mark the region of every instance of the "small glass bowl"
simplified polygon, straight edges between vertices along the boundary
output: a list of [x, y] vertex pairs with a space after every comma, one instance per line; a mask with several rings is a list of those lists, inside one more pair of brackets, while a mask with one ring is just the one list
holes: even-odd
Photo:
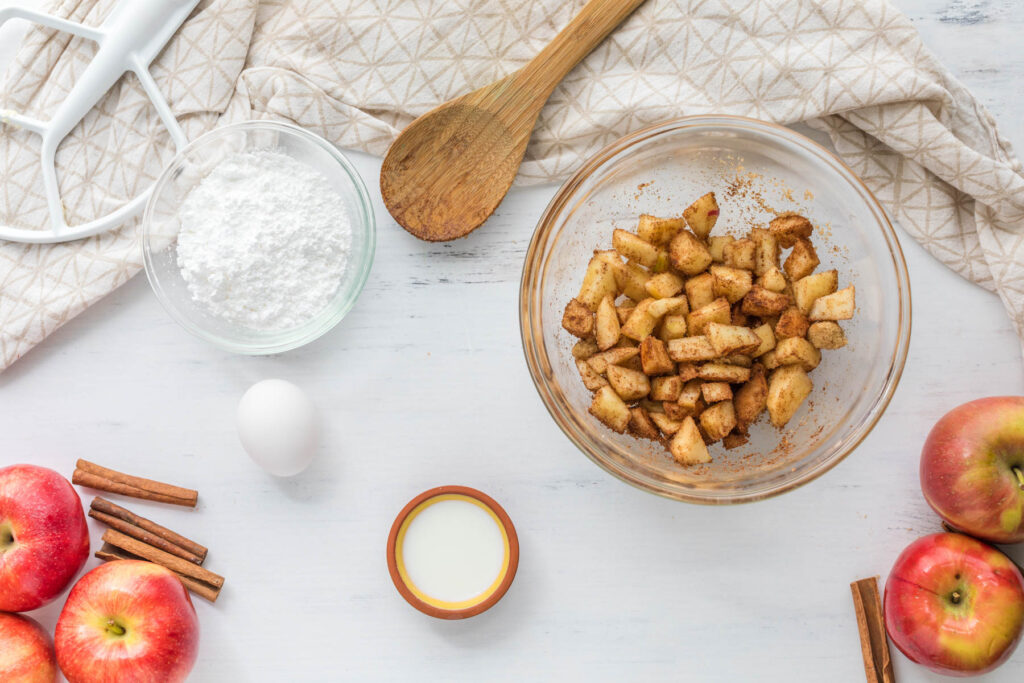
[[[777, 495], [815, 479], [851, 453], [878, 421], [894, 393], [906, 361], [911, 325], [911, 302], [906, 264], [896, 235], [879, 202], [847, 166], [822, 147], [785, 127], [742, 117], [698, 116], [669, 121], [629, 135], [602, 150], [561, 187], [541, 218], [526, 255], [520, 294], [521, 336], [528, 367], [541, 398], [555, 422], [581, 451], [606, 471], [646, 491], [686, 502], [713, 504], [748, 502]], [[850, 343], [842, 350], [824, 351], [822, 363], [810, 374], [815, 389], [781, 434], [763, 420], [751, 427], [749, 444], [728, 452], [719, 443], [711, 447], [712, 464], [688, 468], [677, 465], [662, 445], [613, 432], [587, 413], [592, 394], [583, 386], [570, 351], [576, 340], [560, 327], [563, 307], [577, 292], [593, 249], [610, 249], [613, 228], [635, 230], [638, 214], [677, 215], [697, 197], [715, 190], [722, 213], [713, 234], [745, 234], [753, 224], [765, 224], [780, 210], [800, 210], [817, 226], [814, 241], [824, 269], [837, 268], [840, 286], [856, 285], [857, 314], [843, 325]]]
[[[157, 179], [143, 215], [143, 249], [146, 275], [160, 303], [176, 321], [193, 334], [231, 352], [254, 355], [278, 353], [307, 344], [333, 328], [352, 308], [366, 282], [373, 260], [375, 245], [375, 222], [370, 197], [360, 176], [348, 159], [326, 140], [294, 125], [265, 121], [248, 121], [215, 129], [197, 138], [178, 153]], [[214, 316], [192, 299], [177, 263], [178, 210], [190, 191], [222, 160], [235, 153], [270, 149], [312, 166], [324, 176], [342, 199], [350, 219], [352, 237], [348, 263], [334, 298], [321, 312], [301, 326], [284, 330], [258, 330], [237, 325]]]

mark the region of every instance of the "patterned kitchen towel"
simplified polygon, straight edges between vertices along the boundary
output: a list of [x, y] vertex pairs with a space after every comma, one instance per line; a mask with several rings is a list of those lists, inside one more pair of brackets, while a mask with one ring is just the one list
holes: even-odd
[[[829, 134], [837, 150], [874, 191], [906, 231], [956, 273], [1000, 294], [1020, 334], [1024, 335], [1024, 177], [1008, 143], [1000, 137], [992, 118], [926, 49], [908, 19], [884, 0], [649, 0], [559, 85], [540, 117], [519, 177], [522, 184], [562, 180], [599, 148], [626, 133], [663, 119], [687, 114], [732, 113], [786, 123], [804, 121]], [[276, 118], [297, 122], [342, 146], [382, 154], [400, 129], [438, 103], [499, 78], [527, 62], [581, 8], [581, 0], [204, 0], [158, 60], [155, 77], [191, 137], [225, 119]], [[137, 222], [119, 231], [70, 244], [43, 246], [0, 243], [0, 368], [8, 366], [56, 328], [136, 273], [142, 267]], [[58, 155], [60, 181], [71, 219], [86, 219], [108, 210], [150, 183], [170, 154], [168, 138], [131, 78], [120, 84], [68, 139]], [[41, 115], [64, 94], [91, 54], [91, 44], [40, 28], [30, 33], [0, 95], [0, 107]], [[0, 127], [0, 221], [31, 228], [45, 224], [45, 212], [31, 135]], [[89, 23], [99, 21], [113, 0], [62, 0], [54, 11]]]

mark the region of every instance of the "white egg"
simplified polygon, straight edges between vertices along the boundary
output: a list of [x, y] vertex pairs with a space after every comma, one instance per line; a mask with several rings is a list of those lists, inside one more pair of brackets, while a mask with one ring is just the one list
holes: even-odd
[[281, 477], [294, 476], [308, 467], [316, 449], [318, 428], [315, 407], [304, 392], [294, 384], [280, 379], [269, 379], [258, 382], [248, 389], [239, 402], [236, 417], [237, 428], [242, 445], [251, 458], [270, 474]]

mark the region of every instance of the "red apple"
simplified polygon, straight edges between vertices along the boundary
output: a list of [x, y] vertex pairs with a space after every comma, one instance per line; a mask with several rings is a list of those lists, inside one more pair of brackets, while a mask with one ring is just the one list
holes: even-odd
[[970, 535], [996, 543], [1012, 543], [1024, 541], [1024, 397], [992, 397], [972, 401], [950, 411], [933, 427], [923, 447], [920, 470], [922, 488], [927, 501], [936, 512], [953, 527]]
[[57, 667], [53, 648], [48, 635], [38, 623], [23, 615], [0, 613], [0, 681], [7, 683], [55, 683], [57, 679]]
[[54, 470], [30, 465], [14, 465], [0, 468], [0, 611], [16, 612], [33, 610], [53, 600], [62, 592], [85, 563], [89, 553], [88, 529], [79, 497], [69, 482]]
[[97, 567], [82, 577], [72, 589], [58, 620], [55, 638], [58, 664], [70, 683], [106, 683], [112, 681], [132, 681], [138, 683], [173, 683], [185, 680], [197, 657], [199, 630], [198, 620], [187, 590], [173, 572], [156, 564], [134, 560], [117, 560]]
[[885, 586], [884, 609], [887, 632], [897, 648], [912, 660], [936, 672], [953, 676], [968, 676], [991, 671], [1010, 657], [1024, 630], [1024, 577], [1010, 559], [995, 548], [962, 534], [938, 533], [919, 539], [906, 548], [896, 561]]

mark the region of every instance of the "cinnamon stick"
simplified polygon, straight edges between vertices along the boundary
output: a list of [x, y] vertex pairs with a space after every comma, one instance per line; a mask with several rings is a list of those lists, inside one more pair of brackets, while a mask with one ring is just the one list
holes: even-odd
[[137, 539], [154, 547], [198, 565], [202, 565], [202, 558], [170, 542], [163, 538], [115, 517], [90, 509], [89, 516], [120, 532]]
[[881, 601], [876, 576], [858, 581], [850, 584], [856, 613], [867, 682], [872, 683], [895, 683], [895, 677], [888, 644]]
[[[115, 518], [150, 534], [154, 535], [199, 559], [195, 563], [202, 564], [205, 560], [208, 552], [207, 548], [148, 519], [137, 515], [126, 509], [100, 497], [95, 497], [90, 505], [90, 516], [102, 521], [110, 526], [166, 551], [174, 553], [161, 545], [139, 535], [135, 535], [108, 522], [106, 518]], [[178, 555], [189, 559], [183, 555]]]
[[101, 538], [104, 542], [126, 551], [141, 558], [161, 565], [184, 576], [199, 580], [216, 588], [221, 588], [224, 583], [224, 578], [202, 567], [176, 556], [161, 550], [113, 529], [107, 529]]
[[[215, 602], [219, 596], [220, 589], [208, 585], [189, 577], [174, 572], [189, 591], [211, 602]], [[102, 561], [122, 560], [135, 560], [146, 561], [139, 557], [105, 542], [93, 555]]]
[[137, 498], [180, 505], [188, 507], [196, 507], [198, 496], [197, 491], [135, 476], [128, 475], [79, 458], [72, 479], [73, 483], [101, 490]]

